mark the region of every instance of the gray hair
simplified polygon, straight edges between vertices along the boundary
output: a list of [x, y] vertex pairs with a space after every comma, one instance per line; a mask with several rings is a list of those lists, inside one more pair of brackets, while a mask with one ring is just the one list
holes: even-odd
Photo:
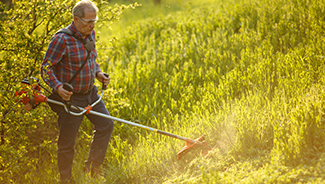
[[87, 9], [91, 11], [93, 11], [97, 13], [98, 12], [98, 8], [97, 7], [94, 3], [89, 0], [82, 0], [77, 3], [76, 4], [73, 8], [72, 14], [74, 18], [76, 16], [82, 18], [85, 16], [85, 9]]

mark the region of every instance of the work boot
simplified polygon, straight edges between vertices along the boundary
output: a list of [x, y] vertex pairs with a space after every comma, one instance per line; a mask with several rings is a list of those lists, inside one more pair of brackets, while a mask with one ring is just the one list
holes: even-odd
[[98, 178], [103, 177], [104, 179], [103, 173], [102, 175], [101, 167], [99, 166], [93, 166], [90, 170], [89, 167], [85, 166], [83, 169], [83, 172], [86, 174], [90, 172], [91, 173], [91, 177], [94, 178]]
[[83, 168], [84, 175], [85, 174], [89, 173], [90, 170], [89, 167], [85, 166]]
[[99, 166], [95, 166], [91, 168], [91, 175], [94, 179], [95, 178], [103, 177], [102, 170], [101, 172], [101, 167]]

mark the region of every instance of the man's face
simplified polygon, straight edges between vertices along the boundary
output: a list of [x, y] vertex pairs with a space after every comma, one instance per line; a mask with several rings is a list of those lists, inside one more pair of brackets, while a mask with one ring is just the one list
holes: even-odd
[[82, 18], [78, 17], [74, 17], [74, 19], [75, 25], [78, 31], [84, 36], [90, 35], [95, 26], [95, 22], [97, 21], [97, 15], [95, 11], [90, 11], [90, 10], [86, 8], [85, 11], [85, 17]]

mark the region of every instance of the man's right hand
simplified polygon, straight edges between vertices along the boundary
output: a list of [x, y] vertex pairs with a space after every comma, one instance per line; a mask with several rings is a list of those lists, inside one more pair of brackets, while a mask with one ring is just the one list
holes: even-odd
[[62, 100], [69, 101], [71, 96], [73, 93], [68, 91], [63, 88], [63, 85], [59, 87], [58, 90], [58, 94], [64, 99]]

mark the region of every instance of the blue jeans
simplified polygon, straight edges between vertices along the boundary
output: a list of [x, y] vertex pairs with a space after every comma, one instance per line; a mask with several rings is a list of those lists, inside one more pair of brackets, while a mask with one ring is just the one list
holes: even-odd
[[[58, 112], [59, 135], [58, 144], [58, 149], [57, 153], [58, 157], [58, 166], [61, 180], [65, 180], [70, 179], [72, 175], [71, 172], [74, 154], [74, 147], [77, 134], [81, 123], [83, 119], [84, 115], [79, 116], [75, 116], [68, 113], [64, 110], [60, 111], [62, 112]], [[95, 128], [93, 139], [91, 145], [88, 159], [85, 164], [87, 168], [99, 166], [103, 163], [110, 138], [112, 134], [114, 126], [114, 122], [112, 120], [94, 115], [88, 114], [86, 116], [94, 126]], [[95, 86], [88, 95], [72, 95], [71, 99], [73, 104], [81, 107], [85, 107], [92, 103], [96, 101], [99, 97], [97, 93], [98, 91]], [[105, 114], [109, 115], [109, 112], [107, 110], [103, 101], [101, 101], [96, 105], [94, 106], [92, 110]]]

